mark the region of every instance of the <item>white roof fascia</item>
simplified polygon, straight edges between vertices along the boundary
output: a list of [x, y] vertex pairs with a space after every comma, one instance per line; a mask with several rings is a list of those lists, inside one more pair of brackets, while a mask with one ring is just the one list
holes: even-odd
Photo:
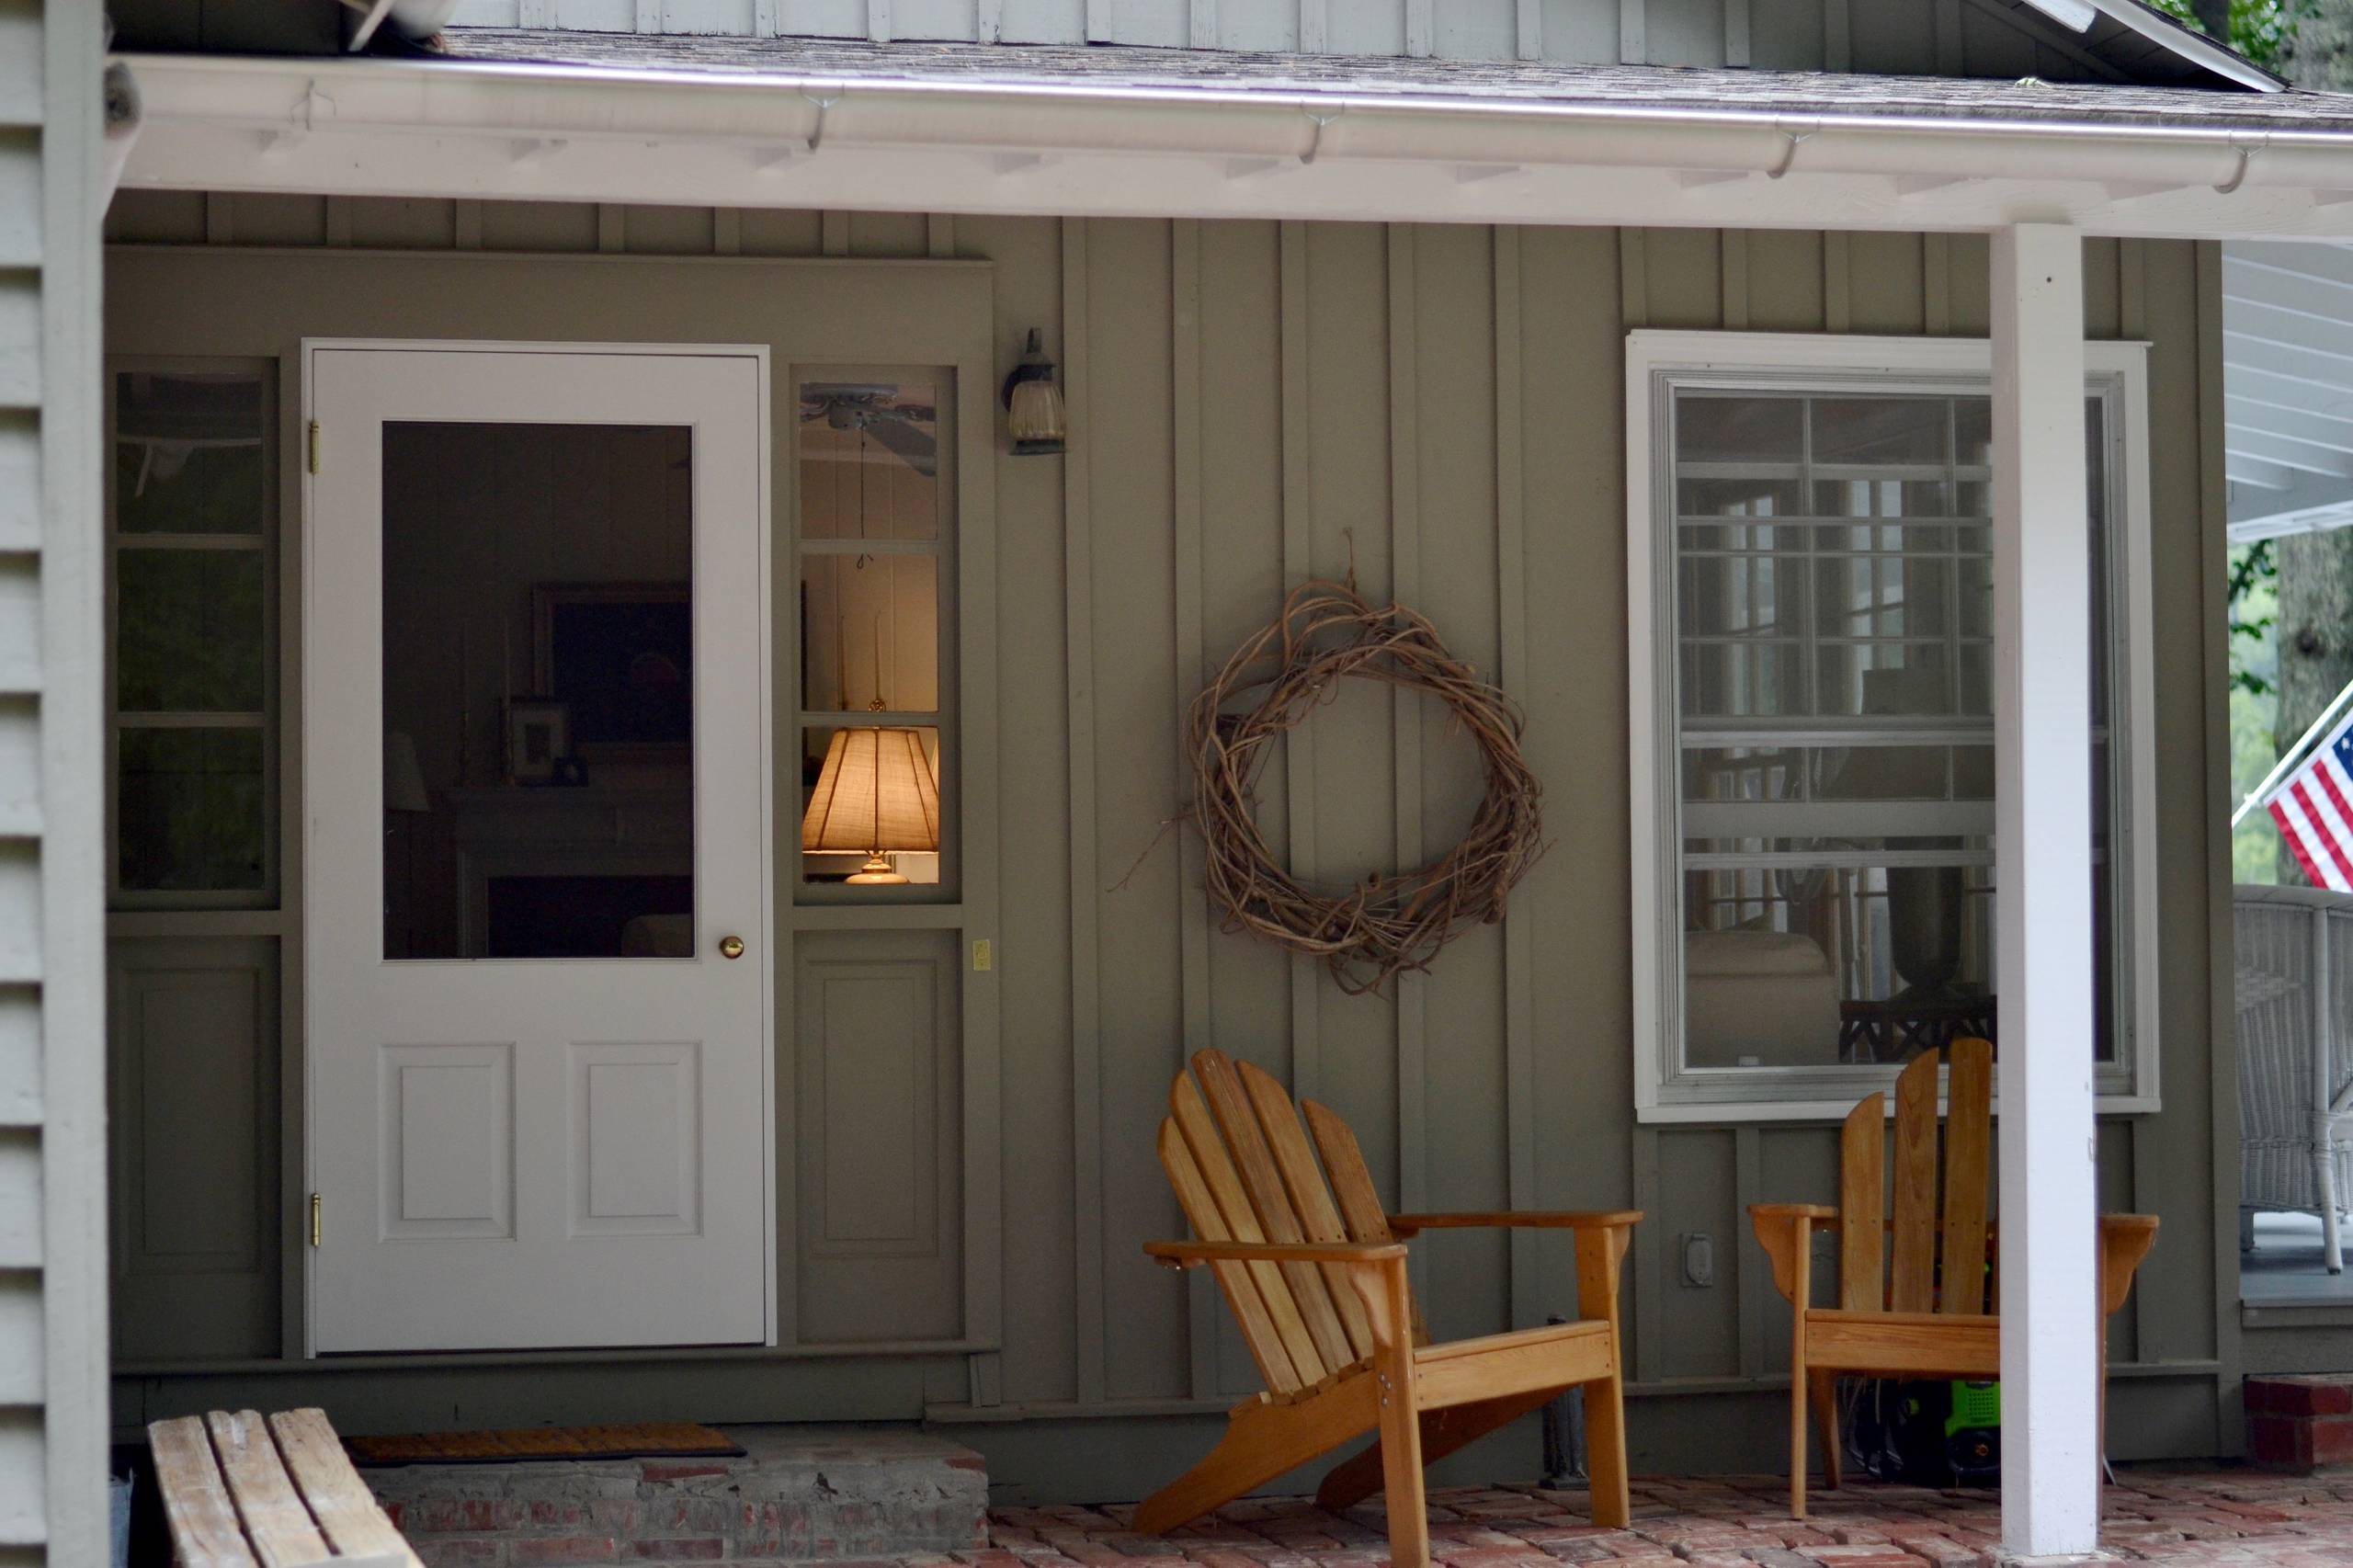
[[903, 210], [1961, 232], [2061, 221], [2091, 233], [2182, 238], [2353, 238], [2353, 131], [1830, 112], [1812, 115], [1667, 104], [1274, 92], [1075, 82], [822, 79], [807, 75], [472, 62], [132, 55], [149, 125], [124, 176], [130, 187]]
[[2086, 32], [2103, 13], [2102, 7], [2089, 0], [2023, 0], [2026, 5], [2059, 25], [2077, 33]]
[[2259, 92], [2277, 92], [2284, 84], [2226, 47], [2135, 0], [2026, 0], [2027, 4], [2064, 24], [2061, 12], [2092, 7], [2116, 23], [2147, 38], [2175, 54]]

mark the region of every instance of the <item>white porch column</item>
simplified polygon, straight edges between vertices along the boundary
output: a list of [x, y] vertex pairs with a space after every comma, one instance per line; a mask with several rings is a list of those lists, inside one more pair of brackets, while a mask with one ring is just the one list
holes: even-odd
[[2092, 881], [2089, 746], [2089, 557], [2081, 244], [2068, 226], [2025, 223], [1994, 234], [1992, 271], [1996, 789], [1996, 933], [2000, 1022], [1998, 1147], [2004, 1546], [2021, 1557], [2089, 1552], [2097, 1542], [2099, 1387], [2094, 1165]]

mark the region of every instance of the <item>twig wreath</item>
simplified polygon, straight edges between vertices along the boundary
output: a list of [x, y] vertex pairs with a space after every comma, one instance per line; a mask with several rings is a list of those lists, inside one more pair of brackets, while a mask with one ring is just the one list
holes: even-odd
[[[1290, 594], [1278, 619], [1241, 645], [1191, 706], [1188, 741], [1199, 787], [1191, 815], [1206, 845], [1206, 889], [1229, 932], [1245, 932], [1325, 960], [1339, 986], [1350, 994], [1381, 991], [1400, 973], [1425, 971], [1443, 946], [1474, 925], [1501, 921], [1510, 892], [1544, 849], [1540, 816], [1540, 783], [1520, 756], [1523, 715], [1505, 694], [1449, 652], [1427, 618], [1396, 603], [1374, 608], [1349, 585], [1311, 580]], [[1374, 873], [1343, 895], [1320, 891], [1298, 880], [1272, 855], [1255, 821], [1256, 787], [1275, 742], [1334, 697], [1336, 682], [1353, 676], [1438, 697], [1481, 752], [1485, 794], [1468, 833], [1441, 857], [1417, 869], [1388, 876]]]

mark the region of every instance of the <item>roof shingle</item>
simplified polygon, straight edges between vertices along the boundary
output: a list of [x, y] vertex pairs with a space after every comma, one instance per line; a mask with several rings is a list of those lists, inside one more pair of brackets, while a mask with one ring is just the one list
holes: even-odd
[[1369, 99], [1398, 104], [1465, 102], [1667, 109], [1738, 118], [1938, 119], [2353, 135], [2353, 96], [2295, 91], [2263, 93], [2174, 87], [1756, 70], [1154, 49], [733, 37], [459, 28], [445, 32], [441, 59], [484, 64], [536, 63], [603, 72], [1074, 91], [1132, 89], [1280, 99]]

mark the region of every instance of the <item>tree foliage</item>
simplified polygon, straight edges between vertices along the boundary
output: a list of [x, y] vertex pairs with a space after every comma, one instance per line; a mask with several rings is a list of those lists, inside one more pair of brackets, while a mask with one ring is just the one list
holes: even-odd
[[[2311, 46], [2315, 53], [2343, 54], [2353, 42], [2353, 33], [2346, 30], [2353, 10], [2347, 0], [2228, 0], [2228, 43], [2233, 49], [2261, 66], [2281, 71], [2301, 27], [2310, 21], [2323, 24]], [[2193, 0], [2149, 0], [2155, 8], [2200, 30], [2211, 32]], [[2336, 39], [2334, 48], [2323, 51], [2323, 36]], [[2299, 82], [2312, 86], [2323, 84]]]
[[2231, 552], [2228, 585], [2228, 621], [2231, 639], [2231, 686], [2254, 697], [2276, 695], [2278, 687], [2271, 675], [2272, 662], [2261, 655], [2273, 645], [2273, 630], [2276, 624], [2276, 584], [2278, 569], [2272, 540], [2263, 540]]

